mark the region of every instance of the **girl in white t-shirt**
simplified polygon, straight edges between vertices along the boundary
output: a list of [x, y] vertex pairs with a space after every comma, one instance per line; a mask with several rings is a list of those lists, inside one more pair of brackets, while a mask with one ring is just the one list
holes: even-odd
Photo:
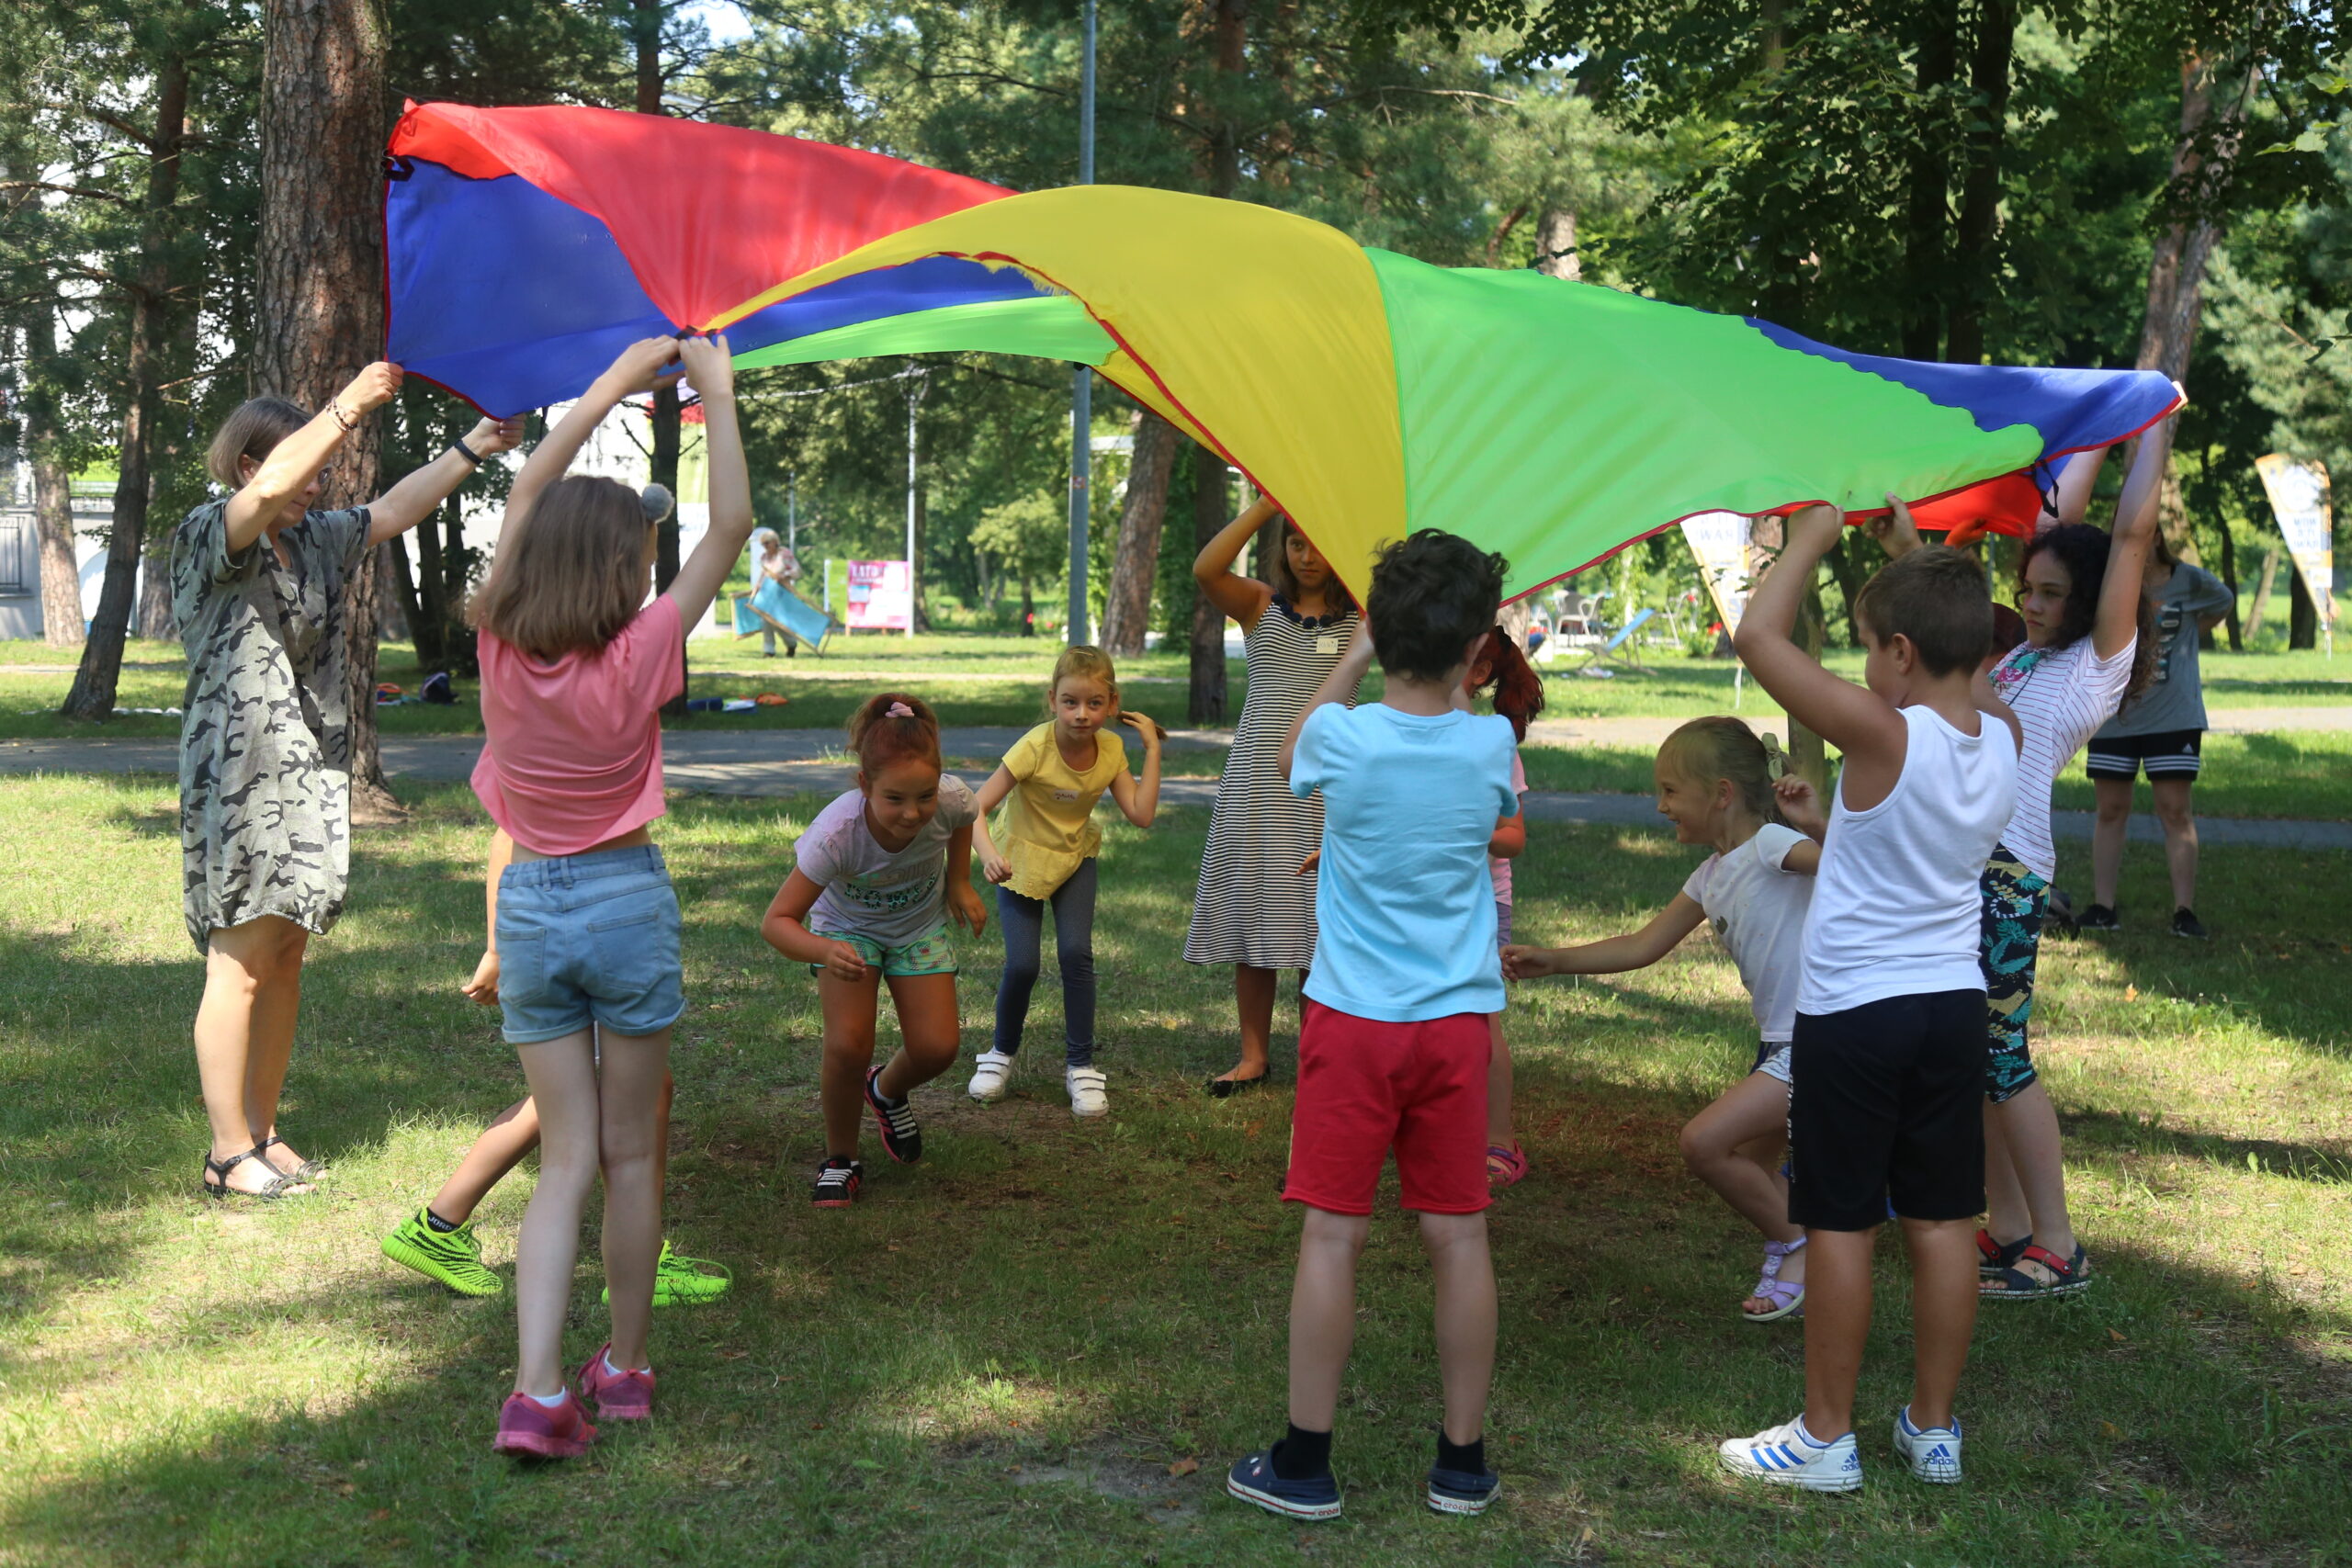
[[1787, 1118], [1789, 1066], [1804, 930], [1821, 845], [1788, 824], [1792, 813], [1817, 833], [1820, 815], [1810, 786], [1792, 778], [1775, 786], [1768, 747], [1737, 718], [1713, 716], [1684, 723], [1661, 746], [1655, 766], [1658, 810], [1675, 824], [1679, 842], [1713, 848], [1669, 905], [1637, 932], [1565, 949], [1506, 946], [1503, 964], [1509, 978], [1622, 973], [1655, 964], [1702, 922], [1713, 926], [1748, 988], [1761, 1041], [1753, 1069], [1683, 1127], [1679, 1143], [1690, 1168], [1767, 1237], [1762, 1275], [1741, 1309], [1748, 1322], [1770, 1322], [1802, 1310], [1804, 1233], [1787, 1219], [1787, 1183], [1780, 1169]]
[[[849, 747], [860, 761], [855, 787], [823, 808], [795, 845], [796, 864], [763, 919], [762, 936], [786, 957], [805, 963], [817, 977], [824, 1024], [820, 1090], [827, 1149], [811, 1193], [816, 1207], [847, 1207], [862, 1186], [860, 1122], [870, 1111], [888, 1155], [900, 1164], [921, 1159], [922, 1135], [909, 1099], [914, 1088], [949, 1070], [959, 1055], [960, 1031], [955, 978], [958, 967], [945, 931], [951, 919], [977, 937], [985, 928], [985, 910], [968, 878], [976, 804], [968, 785], [943, 771], [937, 722], [927, 704], [909, 694], [883, 693], [866, 700], [849, 722]], [[887, 982], [898, 1012], [902, 1045], [881, 1067], [873, 1066], [880, 989]]]

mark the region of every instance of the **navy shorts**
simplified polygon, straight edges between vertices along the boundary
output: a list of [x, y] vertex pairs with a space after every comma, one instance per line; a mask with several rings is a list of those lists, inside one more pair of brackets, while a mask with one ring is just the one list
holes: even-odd
[[673, 1025], [684, 1010], [681, 970], [681, 914], [660, 849], [648, 845], [509, 864], [500, 879], [496, 919], [500, 996], [506, 1041], [517, 1044], [542, 1043], [591, 1028], [624, 1036], [645, 1036]]
[[1984, 1208], [1983, 1111], [1987, 1063], [1985, 992], [1973, 988], [1890, 997], [1826, 1015], [1796, 1014], [1792, 1052], [1790, 1222], [1812, 1229], [1851, 1232], [1873, 1229], [1886, 1219], [1889, 1201], [1903, 1218], [1947, 1222], [1978, 1215]]

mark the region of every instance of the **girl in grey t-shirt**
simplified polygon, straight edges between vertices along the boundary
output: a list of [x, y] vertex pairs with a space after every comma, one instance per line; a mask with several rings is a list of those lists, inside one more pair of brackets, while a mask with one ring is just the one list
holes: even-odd
[[2094, 783], [2097, 816], [2093, 841], [2094, 901], [2078, 920], [2086, 929], [2115, 929], [2121, 860], [2137, 774], [2144, 769], [2164, 835], [2175, 910], [2170, 926], [2175, 935], [2202, 939], [2208, 931], [2193, 910], [2199, 847], [2189, 796], [2201, 765], [2201, 739], [2207, 726], [2199, 659], [2201, 633], [2222, 620], [2234, 600], [2229, 587], [2202, 568], [2175, 561], [2159, 538], [2143, 577], [2143, 588], [2154, 613], [2156, 667], [2153, 682], [2092, 738], [2087, 747], [2086, 772]]

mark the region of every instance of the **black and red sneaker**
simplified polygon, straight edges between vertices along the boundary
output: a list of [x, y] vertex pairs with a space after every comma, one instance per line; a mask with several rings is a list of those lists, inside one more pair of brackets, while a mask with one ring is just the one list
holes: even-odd
[[882, 1069], [876, 1066], [868, 1073], [865, 1086], [865, 1098], [873, 1113], [885, 1150], [895, 1162], [905, 1164], [919, 1161], [922, 1154], [922, 1134], [909, 1100], [890, 1100], [878, 1090], [878, 1077]]
[[813, 1199], [816, 1207], [845, 1207], [853, 1204], [862, 1185], [862, 1163], [842, 1156], [831, 1156], [820, 1166], [815, 1179]]

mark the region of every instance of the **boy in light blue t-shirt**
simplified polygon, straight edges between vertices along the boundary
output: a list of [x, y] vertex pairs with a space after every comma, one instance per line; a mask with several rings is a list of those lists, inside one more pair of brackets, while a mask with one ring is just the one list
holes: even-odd
[[[1352, 1343], [1355, 1272], [1384, 1161], [1394, 1149], [1404, 1208], [1418, 1211], [1435, 1274], [1444, 1418], [1426, 1498], [1433, 1510], [1483, 1513], [1500, 1485], [1484, 1461], [1483, 1421], [1494, 1356], [1496, 1298], [1484, 1212], [1489, 1201], [1485, 1162], [1490, 1016], [1505, 1005], [1487, 851], [1497, 820], [1519, 810], [1510, 773], [1516, 737], [1508, 719], [1473, 715], [1455, 706], [1455, 694], [1493, 626], [1507, 563], [1452, 535], [1426, 529], [1382, 552], [1352, 645], [1303, 713], [1281, 760], [1295, 795], [1323, 794], [1326, 812], [1317, 896], [1317, 941], [1304, 1005], [1286, 1200], [1306, 1206], [1291, 1311], [1290, 1427], [1284, 1440], [1235, 1463], [1228, 1493], [1290, 1518], [1335, 1518], [1342, 1506], [1328, 1457], [1340, 1381]], [[1381, 703], [1345, 707], [1376, 652], [1387, 680]]]

